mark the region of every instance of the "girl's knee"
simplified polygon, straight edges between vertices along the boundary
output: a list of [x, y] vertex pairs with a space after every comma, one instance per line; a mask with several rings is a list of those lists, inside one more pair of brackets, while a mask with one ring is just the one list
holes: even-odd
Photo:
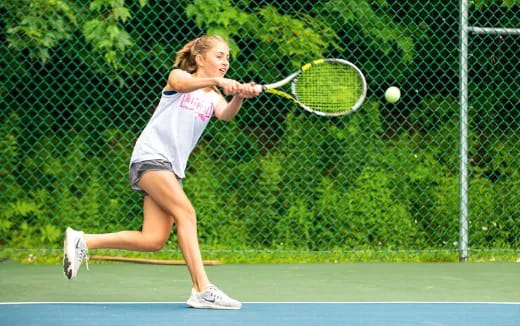
[[151, 241], [150, 243], [149, 241], [147, 248], [148, 246], [148, 251], [158, 251], [162, 249], [166, 243], [167, 242], [161, 241]]
[[168, 237], [158, 236], [153, 236], [148, 238], [146, 242], [146, 250], [149, 251], [158, 251], [162, 249], [168, 241]]
[[196, 213], [194, 208], [190, 205], [179, 209], [175, 210], [172, 215], [174, 216], [174, 220], [176, 224], [178, 227], [184, 223], [196, 223]]

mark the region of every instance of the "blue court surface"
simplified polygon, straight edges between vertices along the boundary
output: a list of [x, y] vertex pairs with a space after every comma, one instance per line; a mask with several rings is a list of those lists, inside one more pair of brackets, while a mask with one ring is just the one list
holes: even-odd
[[445, 325], [462, 326], [516, 326], [520, 325], [520, 303], [416, 303], [412, 302], [378, 303], [245, 303], [242, 309], [237, 311], [203, 310], [187, 308], [185, 303], [175, 303], [8, 303], [0, 304], [0, 325], [69, 325], [73, 326], [96, 325], [264, 325], [272, 326], [281, 325], [366, 325], [380, 326], [397, 325], [401, 326], [414, 325], [441, 326]]

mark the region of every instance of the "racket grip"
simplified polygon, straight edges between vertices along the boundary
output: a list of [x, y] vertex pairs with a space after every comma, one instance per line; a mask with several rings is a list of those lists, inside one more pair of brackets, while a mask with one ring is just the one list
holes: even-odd
[[267, 88], [263, 85], [255, 85], [254, 87], [256, 91], [260, 92], [260, 93], [265, 91], [266, 89]]

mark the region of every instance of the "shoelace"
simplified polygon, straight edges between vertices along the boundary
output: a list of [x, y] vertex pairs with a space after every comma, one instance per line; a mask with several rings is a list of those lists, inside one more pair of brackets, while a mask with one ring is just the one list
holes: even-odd
[[85, 263], [87, 271], [89, 271], [88, 263], [89, 261], [88, 251], [85, 249], [81, 249], [78, 257], [80, 262], [84, 260], [85, 260]]
[[207, 300], [208, 299], [207, 297], [209, 296], [210, 301], [222, 300], [223, 298], [223, 296], [219, 289], [213, 287], [209, 287], [205, 294], [202, 297]]

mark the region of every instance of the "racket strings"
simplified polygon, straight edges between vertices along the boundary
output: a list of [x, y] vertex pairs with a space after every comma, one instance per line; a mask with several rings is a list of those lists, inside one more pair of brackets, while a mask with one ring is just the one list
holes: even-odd
[[346, 64], [331, 62], [325, 62], [313, 66], [301, 73], [299, 77], [293, 82], [293, 91], [298, 100], [304, 105], [313, 110], [327, 114], [331, 114], [340, 113], [356, 109], [364, 91], [363, 81], [356, 69]]

